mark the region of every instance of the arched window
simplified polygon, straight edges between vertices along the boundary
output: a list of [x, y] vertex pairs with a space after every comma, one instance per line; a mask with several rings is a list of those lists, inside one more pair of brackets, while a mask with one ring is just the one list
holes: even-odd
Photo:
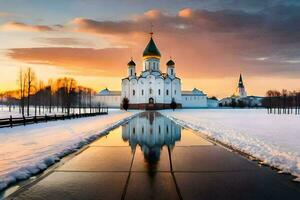
[[169, 95], [169, 90], [166, 90], [166, 95]]
[[173, 69], [171, 69], [171, 75], [173, 75]]
[[135, 96], [135, 90], [133, 90], [133, 96]]
[[159, 125], [159, 135], [161, 132], [161, 127]]
[[149, 90], [149, 94], [152, 94], [152, 89], [150, 88]]
[[144, 90], [141, 90], [141, 94], [144, 95]]
[[130, 69], [130, 70], [130, 74], [132, 77], [133, 73], [132, 69]]
[[132, 131], [133, 133], [134, 135], [135, 133], [135, 126]]
[[158, 94], [159, 96], [161, 92], [159, 88], [158, 90]]

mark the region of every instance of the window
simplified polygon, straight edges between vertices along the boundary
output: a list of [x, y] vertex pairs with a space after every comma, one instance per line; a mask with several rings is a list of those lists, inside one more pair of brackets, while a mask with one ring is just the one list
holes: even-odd
[[144, 132], [144, 127], [142, 127], [142, 135]]
[[149, 90], [149, 94], [152, 94], [152, 89], [150, 88]]
[[188, 100], [187, 96], [186, 99], [187, 100]]
[[133, 133], [134, 135], [135, 133], [135, 129], [134, 127], [132, 131]]
[[135, 90], [133, 90], [133, 96], [135, 96]]
[[159, 88], [158, 90], [158, 94], [159, 96], [161, 92]]
[[174, 90], [174, 94], [176, 95], [176, 90]]
[[169, 95], [169, 90], [166, 90], [166, 95]]
[[130, 74], [132, 77], [133, 73], [132, 69], [130, 69], [130, 70]]
[[161, 132], [161, 127], [159, 125], [159, 135]]
[[171, 70], [171, 75], [173, 75], [173, 69], [169, 69]]
[[168, 125], [166, 128], [167, 135], [169, 131]]
[[144, 90], [143, 91], [142, 89], [141, 94], [144, 95]]

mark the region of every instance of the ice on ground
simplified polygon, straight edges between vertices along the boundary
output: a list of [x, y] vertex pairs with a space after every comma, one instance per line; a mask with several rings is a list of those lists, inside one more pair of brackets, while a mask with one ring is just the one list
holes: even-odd
[[165, 110], [160, 112], [183, 126], [199, 131], [221, 142], [231, 146], [236, 149], [251, 155], [256, 158], [262, 161], [262, 163], [267, 164], [294, 175], [300, 178], [300, 115], [268, 115], [266, 110], [262, 109], [256, 109], [252, 110], [248, 109], [185, 109], [173, 111]]
[[42, 123], [25, 126], [20, 126], [12, 128], [4, 128], [0, 129], [0, 190], [4, 189], [10, 184], [26, 179], [35, 174], [45, 169], [49, 166], [60, 160], [64, 156], [79, 149], [79, 148], [95, 139], [100, 135], [117, 126], [126, 120], [134, 116], [138, 112], [126, 112], [119, 110], [109, 110], [109, 114], [105, 115], [67, 120], [55, 121], [46, 123]]

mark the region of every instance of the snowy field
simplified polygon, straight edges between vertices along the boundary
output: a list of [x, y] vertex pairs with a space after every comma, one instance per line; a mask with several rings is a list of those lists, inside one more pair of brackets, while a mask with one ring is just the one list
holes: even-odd
[[96, 138], [100, 135], [123, 122], [138, 112], [126, 112], [118, 110], [109, 110], [109, 114], [105, 115], [69, 120], [35, 124], [34, 125], [22, 126], [11, 128], [4, 128], [0, 129], [0, 190], [17, 181], [26, 179], [35, 174], [45, 169], [50, 165], [57, 161], [64, 156], [78, 149]]
[[163, 114], [174, 120], [178, 123], [186, 127], [188, 127], [201, 132], [221, 142], [229, 145], [236, 149], [240, 150], [257, 158], [267, 164], [280, 169], [284, 172], [288, 172], [298, 177], [296, 180], [300, 179], [300, 115], [268, 115], [266, 110], [262, 109], [251, 110], [247, 109], [202, 109], [194, 110], [190, 109], [186, 109], [173, 111], [167, 110], [160, 112]]

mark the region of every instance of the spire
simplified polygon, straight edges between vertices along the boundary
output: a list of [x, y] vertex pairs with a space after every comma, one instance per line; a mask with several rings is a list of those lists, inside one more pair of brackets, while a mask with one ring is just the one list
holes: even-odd
[[238, 87], [243, 88], [244, 88], [243, 80], [242, 79], [242, 75], [240, 74]]

